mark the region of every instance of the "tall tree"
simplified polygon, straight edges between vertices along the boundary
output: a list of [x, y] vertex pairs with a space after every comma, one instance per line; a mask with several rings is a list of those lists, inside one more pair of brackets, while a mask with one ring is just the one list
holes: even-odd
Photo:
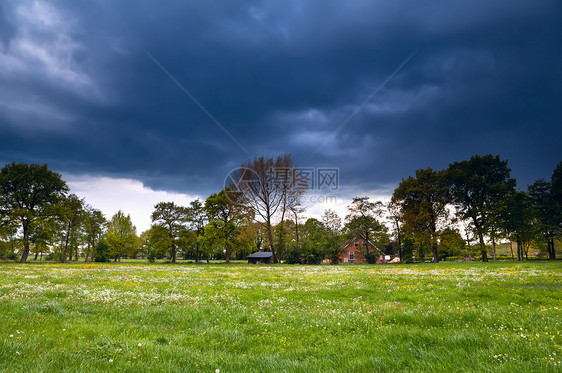
[[381, 201], [374, 202], [370, 202], [368, 197], [355, 197], [352, 202], [348, 207], [349, 214], [346, 217], [346, 221], [345, 230], [348, 235], [362, 235], [366, 240], [361, 250], [361, 255], [370, 263], [376, 262], [377, 250], [381, 250], [373, 245], [386, 246], [389, 240], [386, 231], [386, 227], [377, 220], [382, 214], [383, 205]]
[[301, 236], [299, 230], [300, 223], [299, 222], [299, 216], [305, 212], [305, 207], [304, 207], [299, 204], [296, 204], [289, 207], [290, 210], [293, 215], [294, 219], [295, 239], [295, 247], [297, 251], [297, 253], [300, 249], [300, 240]]
[[53, 246], [56, 238], [57, 227], [57, 223], [53, 218], [48, 220], [41, 220], [34, 230], [34, 231], [30, 236], [30, 243], [32, 244], [32, 248], [30, 248], [30, 252], [35, 254], [34, 260], [38, 260], [39, 255], [43, 256], [43, 253], [48, 252], [49, 246]]
[[204, 208], [210, 223], [205, 228], [205, 236], [214, 241], [217, 246], [223, 250], [226, 258], [226, 263], [230, 263], [232, 253], [236, 251], [240, 246], [238, 240], [242, 225], [249, 220], [249, 215], [247, 210], [241, 205], [227, 196], [228, 187], [217, 194], [213, 194], [206, 199]]
[[61, 229], [60, 232], [62, 237], [61, 258], [62, 263], [66, 262], [68, 256], [72, 261], [73, 254], [77, 254], [79, 242], [79, 235], [84, 216], [84, 201], [74, 194], [71, 194], [63, 199], [58, 209]]
[[326, 233], [325, 234], [324, 246], [326, 250], [326, 257], [330, 259], [330, 264], [335, 264], [339, 263], [340, 256], [345, 249], [342, 246], [343, 241], [341, 236], [342, 226], [341, 218], [339, 216], [334, 210], [326, 209], [321, 218]]
[[158, 225], [165, 229], [169, 238], [169, 250], [172, 261], [174, 264], [176, 262], [178, 242], [185, 231], [184, 223], [187, 219], [188, 215], [188, 209], [184, 207], [176, 205], [174, 202], [161, 202], [155, 205], [155, 209], [152, 215], [152, 223]]
[[138, 238], [136, 234], [136, 228], [133, 224], [129, 215], [125, 215], [123, 211], [119, 210], [111, 219], [108, 223], [106, 238], [107, 243], [111, 248], [111, 255], [114, 259], [116, 261], [121, 259], [121, 257], [134, 255], [138, 245]]
[[430, 168], [424, 169], [416, 170], [416, 176], [403, 179], [395, 190], [392, 197], [392, 203], [400, 206], [402, 218], [406, 224], [415, 231], [426, 233], [430, 239], [434, 262], [439, 261], [438, 248], [438, 244], [440, 228], [440, 223], [444, 222], [448, 216], [447, 204], [449, 203], [449, 196], [445, 171], [435, 171]]
[[85, 262], [88, 262], [89, 259], [94, 260], [94, 251], [103, 235], [105, 228], [106, 220], [101, 211], [87, 205], [85, 208], [84, 221], [83, 223], [84, 227], [84, 232], [86, 244], [85, 257]]
[[39, 225], [42, 220], [55, 218], [56, 214], [54, 206], [58, 204], [68, 189], [66, 183], [62, 180], [61, 175], [48, 169], [47, 165], [18, 163], [14, 162], [3, 167], [0, 171], [0, 222], [20, 227], [23, 237], [23, 249], [20, 263], [25, 263], [30, 252], [30, 236]]
[[451, 256], [460, 256], [466, 249], [466, 243], [464, 239], [458, 230], [454, 228], [448, 227], [443, 230], [440, 236], [439, 243], [439, 255], [444, 258]]
[[528, 187], [528, 194], [534, 217], [534, 223], [536, 226], [536, 230], [540, 237], [539, 241], [543, 241], [547, 246], [547, 251], [551, 260], [555, 260], [556, 256], [554, 244], [556, 236], [559, 236], [560, 228], [556, 216], [557, 212], [556, 202], [551, 190], [551, 183], [545, 181], [541, 179], [536, 181]]
[[555, 213], [554, 216], [557, 222], [558, 228], [558, 233], [562, 235], [562, 162], [559, 162], [553, 172], [551, 179], [551, 195], [554, 202]]
[[502, 161], [499, 156], [486, 155], [482, 156], [475, 155], [467, 161], [455, 162], [449, 165], [448, 174], [449, 187], [453, 204], [454, 204], [460, 217], [471, 221], [473, 230], [479, 241], [480, 249], [483, 261], [488, 262], [487, 251], [484, 238], [489, 232], [491, 227], [498, 219], [498, 212], [505, 198], [514, 192], [515, 184], [515, 179], [510, 178], [510, 169], [507, 165], [507, 161]]
[[307, 264], [320, 264], [324, 258], [326, 254], [327, 232], [326, 228], [322, 222], [314, 218], [309, 218], [305, 223], [302, 230], [302, 247], [300, 251], [300, 256], [303, 262]]
[[502, 224], [511, 237], [511, 239], [517, 243], [517, 258], [519, 261], [523, 261], [523, 256], [527, 257], [527, 249], [535, 234], [536, 233], [532, 224], [533, 216], [533, 212], [530, 199], [526, 193], [522, 191], [516, 191], [506, 198], [502, 212], [503, 219]]
[[398, 255], [402, 263], [404, 259], [402, 250], [403, 236], [402, 225], [403, 215], [401, 206], [398, 202], [391, 200], [387, 205], [387, 216], [392, 226], [395, 236], [396, 241], [398, 248]]
[[142, 252], [146, 255], [149, 262], [154, 262], [156, 258], [161, 258], [167, 255], [172, 255], [171, 250], [172, 245], [176, 244], [173, 236], [170, 236], [168, 229], [162, 225], [152, 225], [148, 231], [142, 233], [139, 239]]
[[187, 209], [187, 215], [186, 220], [188, 224], [188, 228], [195, 234], [193, 242], [194, 242], [196, 262], [199, 262], [203, 253], [201, 245], [204, 232], [204, 228], [208, 221], [208, 219], [204, 208], [204, 204], [198, 199], [192, 201]]

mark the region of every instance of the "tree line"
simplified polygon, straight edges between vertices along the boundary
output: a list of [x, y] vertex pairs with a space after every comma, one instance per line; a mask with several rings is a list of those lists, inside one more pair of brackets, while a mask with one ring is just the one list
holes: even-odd
[[507, 240], [516, 244], [517, 261], [526, 259], [531, 246], [547, 253], [550, 259], [556, 259], [555, 243], [562, 237], [562, 161], [555, 169], [550, 180], [537, 180], [525, 190], [518, 190], [506, 161], [493, 155], [474, 156], [468, 160], [452, 163], [445, 170], [421, 169], [399, 183], [389, 202], [373, 201], [367, 196], [353, 198], [343, 219], [333, 210], [327, 209], [320, 219], [308, 218], [300, 197], [308, 192], [308, 180], [298, 175], [292, 156], [258, 157], [243, 163], [233, 174], [229, 186], [203, 200], [196, 199], [187, 206], [180, 206], [171, 201], [155, 204], [150, 229], [138, 235], [129, 215], [120, 210], [107, 221], [102, 213], [74, 194], [70, 194], [68, 186], [59, 174], [48, 169], [47, 165], [16, 163], [7, 164], [0, 171], [0, 258], [27, 261], [29, 255], [65, 262], [78, 260], [102, 262], [124, 258], [166, 259], [174, 263], [180, 258], [201, 261], [242, 259], [254, 251], [271, 251], [275, 262], [318, 264], [324, 261], [339, 263], [347, 239], [359, 235], [365, 238], [365, 243], [356, 254], [373, 264], [381, 252], [399, 257], [403, 262], [419, 260], [429, 257], [435, 262], [448, 257], [477, 257], [487, 262], [490, 254], [495, 261], [497, 243]]

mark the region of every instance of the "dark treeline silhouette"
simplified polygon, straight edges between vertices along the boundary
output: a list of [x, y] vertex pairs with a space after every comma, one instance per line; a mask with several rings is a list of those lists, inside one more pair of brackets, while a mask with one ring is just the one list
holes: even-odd
[[324, 262], [339, 263], [346, 254], [346, 242], [355, 237], [362, 237], [361, 245], [356, 244], [353, 254], [356, 262], [376, 263], [387, 256], [399, 258], [401, 262], [451, 260], [498, 259], [498, 247], [509, 248], [511, 259], [527, 260], [531, 251], [556, 260], [556, 247], [562, 237], [562, 162], [558, 164], [549, 180], [538, 179], [525, 190], [517, 188], [515, 179], [511, 178], [507, 161], [492, 155], [474, 156], [468, 160], [452, 163], [445, 170], [421, 169], [399, 183], [389, 202], [373, 201], [367, 196], [354, 197], [343, 220], [334, 210], [327, 209], [320, 219], [306, 218], [302, 198], [308, 191], [308, 180], [300, 176], [290, 154], [273, 158], [261, 157], [245, 162], [232, 174], [231, 183], [222, 190], [209, 196], [205, 201], [194, 200], [187, 206], [180, 206], [171, 201], [155, 204], [150, 229], [138, 235], [129, 215], [120, 210], [107, 221], [102, 213], [74, 194], [69, 194], [69, 189], [61, 175], [48, 169], [47, 165], [16, 163], [7, 164], [0, 171], [0, 259], [26, 262], [31, 254], [35, 260], [78, 261], [119, 261], [123, 258], [166, 259], [174, 263], [179, 259], [200, 261], [243, 259], [252, 252], [264, 251], [271, 252], [273, 262], [316, 264]]

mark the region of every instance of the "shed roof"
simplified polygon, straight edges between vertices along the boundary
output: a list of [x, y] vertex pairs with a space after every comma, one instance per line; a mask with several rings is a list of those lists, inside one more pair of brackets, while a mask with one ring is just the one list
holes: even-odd
[[263, 258], [269, 258], [273, 256], [272, 252], [255, 252], [257, 253], [253, 253], [247, 256], [247, 258], [258, 258], [256, 259]]

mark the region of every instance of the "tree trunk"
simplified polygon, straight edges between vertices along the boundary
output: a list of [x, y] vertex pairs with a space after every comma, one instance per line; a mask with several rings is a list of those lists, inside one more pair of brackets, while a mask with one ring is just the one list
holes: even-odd
[[398, 250], [399, 258], [401, 263], [403, 262], [402, 253], [401, 235], [400, 226], [398, 221], [396, 221], [396, 225], [398, 238]]
[[513, 247], [513, 243], [510, 239], [510, 244], [511, 254], [512, 260], [516, 259], [514, 257]]
[[493, 257], [493, 261], [496, 261], [496, 247], [495, 238], [496, 237], [492, 236], [492, 247], [493, 247], [492, 251]]
[[433, 258], [433, 262], [435, 262], [435, 263], [439, 262], [438, 251], [438, 244], [436, 239], [434, 239], [432, 243]]
[[177, 252], [176, 248], [174, 244], [173, 243], [171, 248], [172, 254], [172, 263], [176, 263], [176, 260]]
[[286, 206], [285, 202], [284, 204], [280, 222], [278, 226], [279, 228], [279, 234], [278, 243], [280, 244], [280, 247], [285, 248], [285, 246], [283, 245], [281, 245], [284, 241], [283, 237], [284, 231], [284, 218]]
[[39, 251], [36, 251], [35, 255], [34, 260], [37, 261], [39, 253]]
[[517, 257], [518, 261], [523, 261], [523, 255], [522, 244], [520, 239], [517, 239]]
[[295, 217], [295, 228], [296, 244], [297, 252], [299, 249], [299, 239], [298, 222], [298, 216], [296, 210], [294, 211]]
[[[65, 239], [65, 243], [63, 252], [62, 263], [66, 263], [67, 254], [69, 238], [70, 227], [69, 226]], [[72, 257], [69, 259], [72, 260]], [[69, 224], [70, 226], [70, 223]]]
[[556, 253], [555, 248], [554, 239], [551, 238], [548, 243], [549, 243], [549, 259], [552, 260], [556, 260]]
[[482, 259], [483, 262], [488, 262], [487, 251], [487, 250], [484, 243], [483, 234], [479, 232], [479, 239], [481, 251]]
[[20, 263], [26, 263], [27, 258], [29, 254], [30, 249], [29, 244], [29, 228], [26, 223], [23, 226], [23, 231], [24, 239], [23, 237], [24, 245], [24, 249], [22, 253], [22, 256], [20, 260]]
[[88, 261], [89, 255], [90, 255], [91, 245], [92, 244], [88, 243], [85, 256], [85, 263], [89, 262]]
[[278, 263], [277, 255], [276, 254], [273, 243], [273, 236], [271, 226], [271, 222], [269, 218], [268, 217], [267, 224], [267, 228], [270, 247], [270, 249], [272, 253], [273, 259], [273, 263]]
[[231, 256], [231, 251], [229, 247], [228, 248], [228, 244], [225, 251], [226, 263], [226, 264], [230, 264]]
[[465, 230], [466, 237], [466, 241], [468, 250], [469, 259], [472, 259], [471, 248], [470, 240], [468, 232], [468, 230]]

